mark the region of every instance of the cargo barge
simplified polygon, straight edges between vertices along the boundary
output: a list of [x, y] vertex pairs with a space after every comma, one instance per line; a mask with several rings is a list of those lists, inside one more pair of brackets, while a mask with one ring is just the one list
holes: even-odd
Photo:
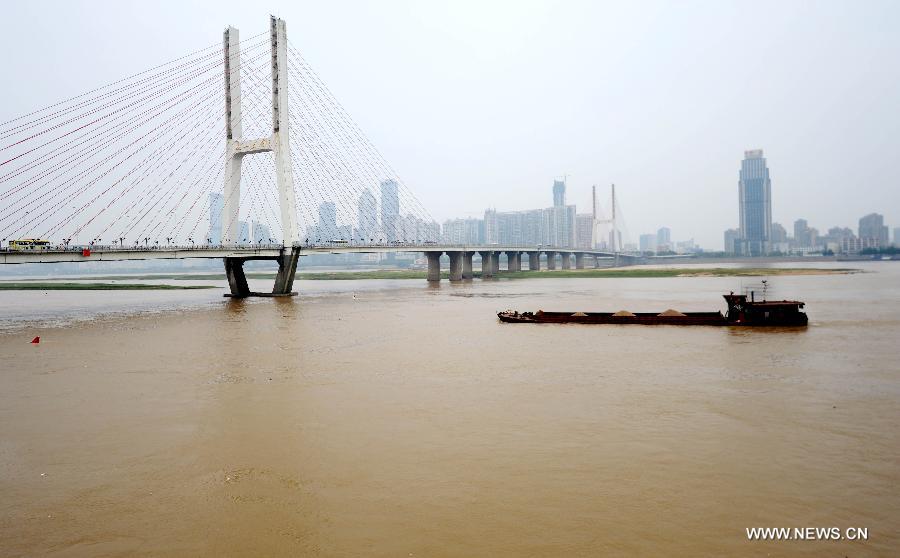
[[671, 309], [658, 313], [634, 313], [626, 311], [612, 312], [547, 312], [540, 310], [536, 312], [519, 312], [510, 310], [497, 313], [501, 322], [510, 323], [557, 323], [602, 324], [721, 326], [783, 326], [800, 327], [808, 325], [808, 317], [802, 310], [806, 304], [800, 301], [755, 301], [752, 292], [749, 299], [746, 295], [735, 295], [733, 292], [724, 296], [729, 308], [725, 315], [720, 312], [679, 312]]

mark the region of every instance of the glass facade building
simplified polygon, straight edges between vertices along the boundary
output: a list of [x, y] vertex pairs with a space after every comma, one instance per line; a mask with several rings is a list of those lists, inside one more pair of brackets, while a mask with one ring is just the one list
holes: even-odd
[[770, 252], [771, 227], [772, 223], [771, 214], [771, 180], [762, 149], [746, 151], [739, 175], [739, 203], [740, 237], [737, 247], [741, 255], [752, 256], [763, 255]]

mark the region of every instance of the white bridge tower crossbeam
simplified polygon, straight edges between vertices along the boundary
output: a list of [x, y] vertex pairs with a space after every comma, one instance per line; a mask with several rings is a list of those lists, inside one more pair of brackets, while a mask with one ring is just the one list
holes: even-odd
[[274, 152], [277, 185], [281, 219], [283, 245], [288, 248], [299, 242], [299, 226], [294, 187], [289, 134], [287, 42], [285, 21], [271, 16], [270, 21], [272, 60], [272, 106], [273, 123], [271, 137], [244, 140], [241, 120], [240, 51], [239, 31], [229, 26], [224, 33], [226, 128], [226, 162], [223, 198], [222, 233], [222, 243], [227, 246], [240, 243], [239, 219], [241, 172], [243, 156], [267, 152]]
[[[240, 49], [239, 31], [230, 26], [224, 31], [226, 130], [226, 162], [223, 201], [222, 230], [222, 244], [233, 247], [245, 240], [239, 238], [239, 223], [241, 167], [244, 156], [273, 151], [282, 229], [282, 247], [278, 256], [236, 256], [224, 258], [225, 269], [232, 297], [241, 298], [249, 296], [291, 296], [297, 294], [291, 291], [300, 254], [298, 218], [293, 178], [289, 132], [287, 43], [285, 22], [272, 16], [270, 20], [272, 92], [272, 135], [264, 138], [244, 139], [241, 120]], [[279, 270], [271, 293], [251, 293], [243, 268], [244, 262], [255, 259], [274, 260], [278, 262]]]

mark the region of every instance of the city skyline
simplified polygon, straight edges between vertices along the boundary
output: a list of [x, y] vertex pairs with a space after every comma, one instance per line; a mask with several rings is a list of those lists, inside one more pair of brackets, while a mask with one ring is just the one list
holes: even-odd
[[[347, 21], [345, 8], [311, 3], [276, 4], [271, 9], [291, 22], [293, 40], [438, 223], [453, 217], [476, 217], [490, 205], [513, 211], [545, 206], [547, 179], [567, 175], [567, 203], [589, 208], [591, 186], [616, 183], [632, 239], [665, 223], [682, 238], [694, 237], [701, 246], [721, 248], [723, 230], [737, 226], [734, 208], [735, 161], [745, 149], [764, 148], [773, 180], [772, 220], [788, 227], [800, 216], [822, 231], [831, 226], [855, 227], [858, 217], [877, 210], [891, 227], [900, 221], [900, 169], [892, 162], [899, 146], [892, 130], [900, 129], [900, 71], [898, 67], [900, 4], [874, 1], [864, 10], [847, 10], [840, 2], [818, 2], [815, 10], [783, 3], [628, 6], [581, 2], [562, 5], [540, 2], [478, 6], [479, 19], [466, 16], [475, 6], [400, 3], [356, 4], [357, 18]], [[133, 6], [132, 26], [120, 26], [121, 10], [113, 3], [87, 17], [76, 5], [60, 4], [50, 19], [35, 4], [10, 4], [5, 15], [10, 27], [0, 42], [10, 52], [30, 42], [30, 23], [39, 18], [45, 29], [31, 56], [9, 58], [5, 70], [8, 84], [30, 84], [0, 91], [3, 116], [14, 117], [132, 73], [221, 40], [223, 20], [251, 34], [262, 30], [255, 7], [227, 1], [214, 5], [220, 17], [208, 18], [209, 4], [179, 5], [179, 18], [171, 18], [165, 9]], [[736, 28], [755, 29], [755, 45], [741, 40]], [[568, 29], [564, 41], [546, 35], [547, 27]], [[35, 56], [54, 72], [35, 72]], [[167, 30], [166, 41], [151, 40], [161, 27]]]

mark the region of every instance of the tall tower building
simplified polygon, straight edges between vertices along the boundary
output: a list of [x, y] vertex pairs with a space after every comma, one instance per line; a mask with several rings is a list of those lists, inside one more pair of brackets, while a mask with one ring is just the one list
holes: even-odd
[[859, 219], [858, 236], [862, 239], [871, 239], [871, 243], [875, 244], [879, 247], [887, 247], [889, 244], [889, 232], [888, 227], [884, 225], [884, 220], [882, 215], [875, 213], [871, 213]]
[[208, 237], [211, 243], [215, 245], [221, 244], [222, 240], [222, 223], [224, 203], [224, 199], [222, 194], [213, 192], [209, 194], [209, 213], [210, 227]]
[[671, 234], [671, 230], [667, 227], [663, 227], [658, 229], [656, 236], [656, 250], [663, 251], [672, 249]]
[[392, 179], [388, 179], [381, 182], [380, 187], [381, 192], [380, 208], [381, 226], [387, 241], [393, 241], [399, 240], [400, 232], [399, 213], [400, 215], [399, 187], [398, 183]]
[[565, 197], [566, 185], [565, 181], [554, 180], [553, 189], [553, 203], [554, 207], [561, 207], [565, 206]]
[[770, 252], [771, 222], [771, 180], [762, 149], [745, 151], [739, 176], [739, 208], [740, 230], [739, 248], [742, 255], [757, 256]]
[[377, 227], [377, 207], [375, 197], [369, 189], [364, 189], [360, 195], [358, 201], [358, 225], [357, 234], [360, 240], [367, 240], [374, 237]]

